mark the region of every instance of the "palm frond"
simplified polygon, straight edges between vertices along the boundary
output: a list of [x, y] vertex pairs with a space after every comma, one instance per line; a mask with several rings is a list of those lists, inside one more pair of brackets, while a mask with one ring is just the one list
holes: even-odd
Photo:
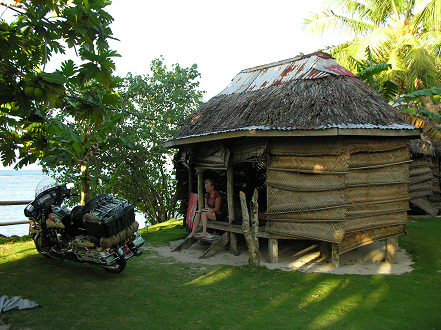
[[383, 84], [381, 90], [380, 88], [380, 93], [384, 98], [388, 100], [392, 100], [396, 97], [399, 92], [399, 85], [394, 82], [390, 80], [386, 80]]
[[325, 31], [354, 37], [360, 35], [365, 35], [375, 29], [375, 25], [369, 23], [343, 16], [337, 15], [331, 10], [328, 9], [320, 14], [311, 13], [303, 20], [302, 25], [304, 30], [309, 30], [309, 32], [323, 36]]
[[421, 45], [427, 49], [429, 49], [436, 54], [436, 52], [440, 50], [439, 49], [441, 44], [441, 31], [431, 31], [423, 33], [419, 36], [419, 38]]
[[366, 48], [370, 47], [371, 55], [375, 61], [380, 61], [380, 59], [385, 57], [384, 54], [389, 49], [390, 39], [391, 32], [387, 29], [378, 29], [362, 39], [353, 44], [350, 48], [349, 53], [356, 58], [362, 59], [366, 59]]
[[432, 89], [427, 89], [419, 90], [409, 94], [403, 96], [395, 100], [395, 103], [407, 102], [411, 100], [419, 98], [422, 96], [428, 96], [441, 95], [441, 88], [430, 88]]
[[393, 67], [391, 65], [386, 63], [381, 63], [383, 64], [377, 64], [369, 67], [362, 71], [356, 74], [364, 80], [368, 78], [378, 74]]
[[[429, 119], [422, 117], [417, 113], [412, 113], [412, 109], [408, 107], [409, 113], [405, 112], [407, 111], [402, 111], [404, 121], [413, 126], [422, 128], [426, 134], [429, 139], [438, 140], [436, 141], [441, 142], [441, 133], [437, 126], [430, 122]], [[406, 108], [405, 109], [401, 109], [401, 110], [405, 110]], [[419, 109], [414, 109], [417, 110]]]
[[416, 26], [422, 25], [429, 26], [431, 30], [437, 31], [441, 31], [441, 0], [433, 0], [429, 1], [425, 0], [415, 0], [414, 13], [413, 24]]

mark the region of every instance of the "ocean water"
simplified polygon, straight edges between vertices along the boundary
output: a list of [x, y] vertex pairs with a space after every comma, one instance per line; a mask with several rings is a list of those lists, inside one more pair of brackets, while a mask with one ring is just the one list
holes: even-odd
[[[0, 201], [30, 201], [34, 199], [35, 195], [35, 189], [37, 184], [43, 179], [48, 177], [39, 170], [0, 170]], [[0, 223], [17, 221], [28, 220], [24, 215], [24, 209], [27, 205], [0, 205]], [[29, 224], [20, 224], [18, 225], [0, 226], [0, 234], [6, 236], [12, 236], [14, 235], [21, 236], [29, 234]], [[141, 228], [145, 227], [145, 217], [140, 213], [136, 213], [135, 217]], [[79, 197], [75, 197], [79, 200]]]

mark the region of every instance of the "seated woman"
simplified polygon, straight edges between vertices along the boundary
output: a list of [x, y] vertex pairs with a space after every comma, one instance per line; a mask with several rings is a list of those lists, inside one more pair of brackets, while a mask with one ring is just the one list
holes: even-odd
[[202, 218], [202, 224], [203, 230], [200, 236], [196, 238], [203, 238], [210, 234], [207, 233], [207, 226], [208, 220], [221, 220], [225, 219], [227, 214], [225, 204], [223, 201], [222, 194], [214, 188], [214, 182], [210, 179], [204, 180], [206, 193], [205, 198], [205, 205], [204, 209], [197, 213], [194, 220], [192, 231], [187, 238], [192, 238], [195, 234], [201, 220]]

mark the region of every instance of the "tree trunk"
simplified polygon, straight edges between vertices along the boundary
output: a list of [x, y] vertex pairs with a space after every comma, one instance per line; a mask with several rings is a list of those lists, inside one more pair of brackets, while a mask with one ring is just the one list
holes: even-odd
[[255, 189], [252, 197], [250, 209], [251, 213], [251, 223], [252, 227], [251, 228], [251, 232], [257, 251], [259, 251], [259, 243], [258, 232], [259, 228], [258, 207], [258, 193], [257, 189]]
[[436, 114], [439, 114], [440, 112], [439, 105], [435, 105], [432, 100], [430, 96], [421, 96], [421, 99], [425, 107], [430, 111]]
[[250, 256], [249, 257], [249, 265], [256, 266], [260, 266], [260, 260], [261, 256], [258, 245], [256, 247], [255, 239], [252, 235], [249, 222], [250, 219], [247, 207], [246, 199], [246, 195], [241, 190], [240, 194], [240, 198], [242, 211], [242, 229], [249, 251]]
[[90, 185], [89, 168], [88, 164], [84, 164], [82, 165], [81, 166], [81, 202], [80, 200], [81, 205], [85, 205], [85, 204], [90, 198]]
[[[440, 108], [439, 104], [437, 105], [435, 105], [431, 97], [429, 96], [421, 96], [421, 100], [426, 108], [430, 111], [436, 114], [439, 114], [440, 112]], [[416, 89], [418, 90], [422, 90], [426, 88], [423, 81], [420, 79], [419, 78], [415, 84]]]

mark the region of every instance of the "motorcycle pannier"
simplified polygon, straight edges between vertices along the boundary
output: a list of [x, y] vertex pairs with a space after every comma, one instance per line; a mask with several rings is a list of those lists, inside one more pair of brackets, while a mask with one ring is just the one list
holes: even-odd
[[135, 221], [135, 217], [134, 206], [123, 200], [104, 195], [103, 197], [96, 200], [90, 212], [84, 215], [83, 219], [87, 232], [92, 235], [103, 237], [109, 237], [116, 234], [126, 228]]

